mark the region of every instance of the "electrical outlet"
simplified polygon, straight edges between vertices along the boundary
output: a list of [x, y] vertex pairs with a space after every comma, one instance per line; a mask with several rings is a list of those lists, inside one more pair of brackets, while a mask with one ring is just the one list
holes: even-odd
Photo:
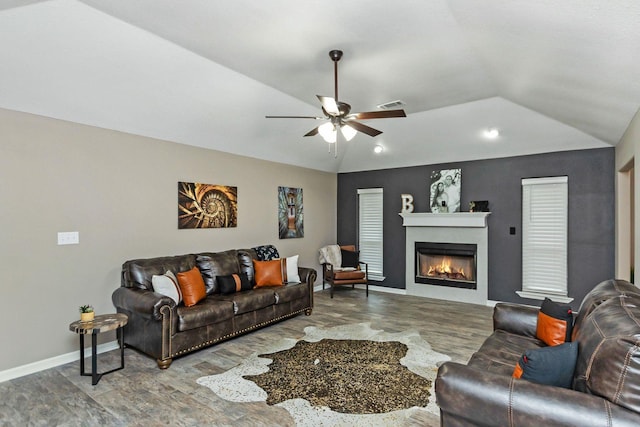
[[79, 232], [75, 231], [73, 232], [58, 232], [58, 245], [62, 245], [79, 244]]

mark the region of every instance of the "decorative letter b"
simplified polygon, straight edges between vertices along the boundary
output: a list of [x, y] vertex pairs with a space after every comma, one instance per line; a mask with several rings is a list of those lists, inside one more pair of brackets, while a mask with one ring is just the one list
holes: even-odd
[[413, 212], [414, 208], [413, 203], [413, 196], [410, 194], [402, 194], [401, 197], [402, 201], [402, 205], [401, 212], [404, 213], [409, 213]]

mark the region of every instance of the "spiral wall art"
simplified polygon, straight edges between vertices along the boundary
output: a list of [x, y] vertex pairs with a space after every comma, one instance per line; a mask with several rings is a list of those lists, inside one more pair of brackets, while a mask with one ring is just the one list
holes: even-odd
[[237, 227], [237, 187], [218, 185], [196, 183], [178, 182], [178, 229], [219, 228]]

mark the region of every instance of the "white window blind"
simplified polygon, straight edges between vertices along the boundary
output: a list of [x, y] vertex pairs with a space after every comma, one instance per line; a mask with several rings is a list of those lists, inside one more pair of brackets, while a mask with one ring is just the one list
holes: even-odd
[[568, 177], [557, 177], [526, 179], [522, 179], [522, 256], [523, 266], [522, 289], [518, 294], [523, 297], [541, 299], [548, 297], [560, 301], [571, 301], [567, 298], [567, 255], [568, 223]]
[[368, 264], [369, 280], [384, 281], [383, 270], [383, 188], [371, 188], [369, 189], [358, 189], [359, 206], [358, 227], [358, 246], [360, 253], [360, 260]]

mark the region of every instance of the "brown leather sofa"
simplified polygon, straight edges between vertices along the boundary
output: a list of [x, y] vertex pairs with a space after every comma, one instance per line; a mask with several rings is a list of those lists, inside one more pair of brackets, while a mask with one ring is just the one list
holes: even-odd
[[467, 365], [450, 362], [444, 363], [439, 369], [436, 381], [436, 394], [441, 416], [441, 426], [546, 426], [640, 426], [640, 289], [633, 284], [620, 280], [608, 280], [596, 286], [583, 300], [574, 323], [573, 341], [578, 342], [578, 356], [571, 389], [538, 384], [521, 379], [512, 378], [514, 367], [525, 350], [545, 346], [536, 336], [536, 328], [538, 308], [504, 303], [497, 304], [493, 314], [494, 332], [471, 358]]
[[[112, 300], [118, 312], [128, 315], [129, 319], [124, 329], [124, 344], [155, 358], [160, 369], [167, 369], [174, 358], [301, 313], [310, 315], [313, 307], [313, 288], [317, 275], [314, 269], [298, 267], [301, 283], [290, 283], [282, 286], [257, 288], [228, 295], [220, 295], [216, 277], [246, 272], [250, 281], [254, 282], [253, 260], [258, 258], [253, 248], [212, 253], [191, 254], [126, 261], [122, 266], [121, 287], [114, 291]], [[152, 286], [152, 275], [163, 275], [168, 269], [175, 274], [189, 270], [197, 266], [204, 279], [207, 297], [195, 305], [187, 307], [183, 304], [176, 304], [173, 299], [154, 292]]]

